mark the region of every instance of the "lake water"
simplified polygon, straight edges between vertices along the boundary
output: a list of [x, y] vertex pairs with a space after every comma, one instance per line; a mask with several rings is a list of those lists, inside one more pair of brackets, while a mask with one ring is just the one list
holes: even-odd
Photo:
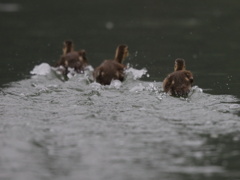
[[[207, 179], [211, 180], [240, 179], [240, 135], [239, 131], [240, 127], [239, 58], [240, 26], [238, 21], [240, 2], [236, 0], [226, 1], [222, 0], [207, 2], [184, 0], [180, 2], [170, 0], [154, 1], [117, 1], [113, 0], [93, 1], [84, 0], [77, 2], [71, 0], [67, 2], [49, 1], [33, 2], [29, 0], [23, 0], [16, 2], [0, 2], [0, 29], [1, 35], [0, 52], [2, 60], [0, 62], [0, 108], [0, 180], [40, 180], [44, 179], [71, 180], [155, 180], [160, 179], [173, 180], [198, 180]], [[72, 39], [77, 49], [85, 48], [91, 67], [96, 67], [104, 59], [113, 57], [117, 45], [123, 43], [129, 45], [130, 57], [124, 62], [130, 66], [127, 72], [127, 79], [123, 83], [115, 81], [109, 86], [102, 86], [89, 80], [88, 74], [74, 76], [68, 81], [62, 81], [56, 75], [52, 67], [61, 55], [62, 42], [66, 39]], [[194, 73], [194, 86], [189, 98], [185, 99], [172, 97], [162, 93], [162, 81], [166, 75], [172, 71], [174, 60], [178, 57], [185, 58], [188, 69]]]

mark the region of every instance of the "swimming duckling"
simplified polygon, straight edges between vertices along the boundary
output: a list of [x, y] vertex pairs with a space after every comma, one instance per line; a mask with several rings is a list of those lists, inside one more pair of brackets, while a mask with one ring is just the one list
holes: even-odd
[[124, 79], [124, 70], [125, 66], [123, 63], [124, 59], [129, 55], [128, 46], [124, 45], [119, 45], [116, 50], [115, 57], [113, 60], [106, 60], [99, 66], [94, 70], [93, 75], [96, 81], [101, 84], [104, 85], [108, 85], [110, 84], [112, 80], [118, 80], [123, 81]]
[[69, 71], [68, 70], [68, 68], [72, 68], [78, 73], [83, 73], [84, 71], [84, 69], [88, 64], [86, 56], [86, 51], [84, 50], [74, 51], [74, 45], [72, 41], [68, 40], [63, 42], [63, 54], [60, 58], [59, 63], [58, 61], [57, 66], [61, 66], [64, 67], [64, 72], [62, 73], [66, 75]]
[[62, 48], [63, 52], [63, 55], [65, 55], [70, 52], [74, 51], [74, 45], [72, 41], [71, 40], [67, 40], [63, 42], [63, 50]]
[[186, 70], [185, 62], [184, 59], [181, 59], [179, 58], [175, 60], [174, 71], [165, 78], [163, 82], [163, 90], [173, 96], [178, 96], [187, 97], [191, 89], [193, 81], [193, 75], [190, 71]]

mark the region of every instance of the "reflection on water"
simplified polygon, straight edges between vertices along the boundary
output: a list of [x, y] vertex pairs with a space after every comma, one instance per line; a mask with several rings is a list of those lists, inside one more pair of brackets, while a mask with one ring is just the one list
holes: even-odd
[[142, 76], [147, 74], [146, 69], [139, 70], [132, 68], [128, 68], [126, 82], [115, 81], [109, 86], [102, 86], [97, 83], [89, 81], [88, 74], [75, 76], [64, 82], [57, 77], [53, 69], [46, 64], [35, 67], [31, 72], [36, 75], [29, 79], [10, 84], [7, 88], [1, 89], [1, 95], [0, 150], [0, 178], [11, 179], [85, 179], [89, 180], [102, 179], [135, 179], [139, 180], [152, 179], [232, 179], [240, 177], [238, 169], [239, 165], [238, 159], [240, 152], [238, 148], [240, 140], [238, 132], [240, 125], [239, 118], [236, 114], [239, 110], [238, 99], [229, 95], [212, 95], [204, 93], [198, 86], [194, 87], [189, 98], [185, 99], [171, 97], [161, 92], [161, 83], [137, 80]]
[[13, 3], [0, 3], [0, 12], [16, 12], [20, 10], [20, 8], [19, 4]]

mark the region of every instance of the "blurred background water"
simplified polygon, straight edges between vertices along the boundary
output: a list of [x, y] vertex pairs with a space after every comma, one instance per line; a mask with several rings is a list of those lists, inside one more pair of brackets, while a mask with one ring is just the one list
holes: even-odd
[[[129, 1], [103, 0], [59, 1], [1, 0], [0, 5], [0, 84], [1, 88], [0, 135], [0, 179], [63, 179], [104, 180], [108, 179], [121, 180], [189, 179], [239, 179], [240, 140], [239, 131], [240, 125], [239, 111], [240, 85], [239, 81], [240, 1], [213, 0], [209, 1], [181, 0], [135, 0]], [[30, 77], [30, 73], [36, 65], [46, 62], [53, 67], [62, 52], [62, 42], [67, 39], [74, 40], [76, 49], [85, 48], [90, 64], [94, 67], [98, 66], [104, 59], [113, 57], [117, 45], [123, 43], [129, 45], [130, 55], [126, 62], [136, 69], [146, 68], [149, 75], [137, 80], [129, 78], [125, 83], [104, 87], [86, 82], [85, 78], [77, 77], [63, 83], [50, 73], [45, 76]], [[165, 96], [158, 91], [165, 76], [173, 70], [174, 59], [179, 57], [184, 58], [187, 64], [187, 68], [193, 72], [195, 83], [194, 92], [190, 99], [184, 100]]]

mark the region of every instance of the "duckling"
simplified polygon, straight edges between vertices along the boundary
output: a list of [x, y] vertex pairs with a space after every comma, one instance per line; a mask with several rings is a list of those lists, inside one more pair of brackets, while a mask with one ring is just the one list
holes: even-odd
[[93, 75], [96, 81], [97, 82], [103, 85], [108, 85], [110, 84], [112, 80], [118, 80], [123, 81], [124, 79], [124, 70], [125, 66], [123, 63], [123, 62], [128, 55], [129, 55], [128, 46], [124, 45], [119, 45], [116, 50], [115, 57], [113, 60], [107, 60], [103, 61], [103, 63], [94, 70]]
[[64, 56], [61, 57], [62, 60], [60, 61], [64, 62], [63, 66], [67, 69], [68, 68], [72, 68], [76, 71], [75, 72], [79, 73], [83, 73], [84, 71], [84, 69], [88, 64], [86, 56], [86, 54], [85, 50], [81, 50], [79, 51], [75, 51], [68, 53]]
[[173, 96], [178, 96], [187, 97], [191, 89], [193, 82], [193, 75], [190, 71], [186, 70], [185, 60], [180, 58], [179, 58], [175, 60], [174, 71], [165, 78], [163, 82], [163, 90]]
[[63, 66], [64, 68], [65, 64], [65, 59], [63, 57], [67, 54], [74, 51], [74, 45], [72, 41], [71, 40], [67, 40], [63, 42], [63, 49], [62, 47], [63, 54], [61, 56], [59, 61], [57, 62], [56, 67]]
[[74, 51], [74, 45], [72, 41], [68, 40], [63, 42], [63, 53], [61, 57], [60, 58], [59, 63], [58, 61], [57, 66], [63, 66], [64, 68], [64, 72], [62, 73], [66, 75], [68, 72], [68, 68], [72, 68], [78, 73], [83, 73], [84, 71], [84, 69], [88, 64], [86, 56], [86, 51], [84, 50]]
[[63, 42], [63, 47], [62, 52], [63, 50], [63, 55], [65, 55], [70, 52], [74, 51], [74, 45], [72, 41], [71, 40], [67, 40]]

